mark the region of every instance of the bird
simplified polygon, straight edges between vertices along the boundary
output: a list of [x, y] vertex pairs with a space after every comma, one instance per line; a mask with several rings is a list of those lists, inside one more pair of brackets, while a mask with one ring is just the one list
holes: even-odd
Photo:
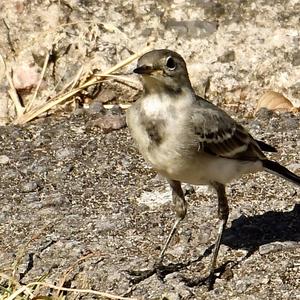
[[181, 221], [185, 218], [187, 211], [187, 203], [182, 187], [182, 183], [194, 185], [207, 185], [213, 187], [217, 194], [219, 226], [217, 238], [215, 242], [209, 269], [209, 288], [212, 288], [219, 249], [229, 216], [229, 207], [225, 188], [227, 184], [245, 174], [265, 171], [281, 177], [295, 184], [300, 186], [300, 177], [275, 161], [269, 160], [263, 152], [277, 152], [276, 148], [260, 140], [256, 140], [244, 127], [233, 119], [223, 110], [209, 101], [197, 95], [194, 90], [190, 81], [185, 61], [181, 55], [168, 49], [157, 49], [148, 52], [140, 57], [133, 72], [139, 75], [143, 86], [143, 94], [127, 111], [126, 116], [127, 124], [132, 137], [141, 155], [158, 173], [167, 179], [172, 191], [172, 200], [176, 215], [176, 219], [159, 256], [159, 263], [162, 263], [166, 251]]

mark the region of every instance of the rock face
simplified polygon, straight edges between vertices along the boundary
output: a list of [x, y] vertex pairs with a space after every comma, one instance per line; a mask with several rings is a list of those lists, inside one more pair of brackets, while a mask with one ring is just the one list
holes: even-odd
[[[220, 252], [220, 269], [213, 291], [208, 292], [203, 282], [206, 277], [211, 256], [210, 249], [217, 233], [216, 202], [214, 194], [202, 188], [187, 193], [189, 204], [188, 215], [171, 245], [165, 263], [169, 267], [159, 274], [154, 274], [138, 282], [129, 271], [152, 268], [174, 220], [174, 214], [171, 208], [169, 190], [165, 181], [149, 168], [136, 151], [124, 123], [124, 113], [117, 104], [108, 112], [102, 104], [129, 102], [136, 98], [137, 92], [130, 87], [115, 83], [106, 82], [98, 89], [90, 89], [78, 97], [86, 97], [90, 109], [79, 107], [73, 113], [65, 111], [64, 117], [53, 116], [41, 118], [22, 126], [0, 126], [0, 272], [12, 276], [11, 266], [18, 261], [15, 271], [16, 280], [24, 284], [35, 281], [43, 275], [49, 283], [57, 283], [65, 276], [65, 287], [87, 288], [140, 298], [153, 299], [299, 299], [299, 285], [300, 229], [299, 189], [279, 179], [264, 173], [246, 176], [228, 186], [231, 211], [230, 220]], [[98, 1], [42, 1], [11, 0], [0, 2], [0, 123], [6, 124], [15, 118], [14, 108], [7, 93], [8, 87], [4, 69], [12, 70], [12, 80], [19, 95], [25, 103], [31, 99], [39, 82], [45, 59], [49, 53], [49, 61], [38, 94], [38, 99], [44, 101], [58, 92], [75, 77], [82, 66], [85, 71], [106, 70], [150, 42], [157, 48], [169, 48], [182, 54], [186, 59], [192, 82], [196, 90], [224, 108], [241, 121], [245, 115], [252, 116], [257, 100], [268, 90], [277, 91], [286, 96], [296, 106], [300, 104], [299, 24], [300, 4], [298, 0], [274, 1], [199, 1], [191, 0], [155, 1], [151, 0], [133, 1], [108, 0]], [[279, 151], [272, 157], [299, 173], [299, 115], [290, 113], [277, 114], [265, 109], [258, 111], [255, 119], [250, 118], [244, 123], [253, 135], [277, 147]], [[54, 295], [55, 291], [41, 289], [40, 296]], [[75, 299], [79, 295], [68, 293], [67, 299]], [[91, 299], [91, 295], [81, 294], [82, 298]], [[7, 284], [0, 279], [0, 284], [7, 289]], [[134, 63], [123, 72], [132, 70]]]
[[[299, 24], [300, 2], [295, 0], [277, 1], [176, 1], [119, 1], [83, 1], [69, 0], [56, 2], [50, 1], [37, 1], [13, 0], [0, 2], [0, 53], [7, 66], [14, 71], [14, 83], [23, 101], [27, 101], [33, 93], [47, 55], [49, 54], [49, 62], [40, 88], [39, 97], [45, 99], [60, 91], [77, 73], [82, 66], [85, 71], [98, 69], [105, 70], [149, 43], [153, 44], [155, 48], [169, 48], [182, 54], [187, 61], [192, 81], [196, 89], [201, 93], [208, 79], [210, 83], [205, 95], [219, 104], [230, 106], [233, 110], [239, 103], [239, 110], [243, 109], [252, 112], [259, 97], [267, 90], [274, 90], [282, 93], [299, 107], [299, 79], [300, 75], [299, 62]], [[117, 102], [132, 101], [133, 91], [123, 86], [113, 93]], [[0, 98], [7, 98], [5, 76], [0, 75]], [[7, 104], [0, 106], [2, 113], [0, 117], [4, 120], [3, 114], [9, 114], [12, 118], [14, 112], [11, 105]]]

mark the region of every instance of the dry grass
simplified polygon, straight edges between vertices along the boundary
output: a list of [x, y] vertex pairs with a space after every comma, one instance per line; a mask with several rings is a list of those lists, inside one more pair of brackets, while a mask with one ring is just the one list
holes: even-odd
[[[32, 282], [26, 285], [22, 286], [14, 280], [15, 279], [4, 274], [0, 273], [0, 277], [7, 280], [9, 287], [0, 286], [1, 291], [0, 294], [0, 300], [23, 300], [27, 299], [36, 300], [63, 300], [67, 299], [67, 295], [71, 293], [75, 293], [95, 295], [99, 296], [99, 299], [112, 299], [137, 300], [137, 298], [133, 298], [120, 296], [104, 292], [97, 291], [89, 289], [80, 289], [59, 287], [50, 283], [45, 282], [41, 281]], [[41, 286], [58, 291], [57, 295], [49, 296], [39, 293], [39, 288]], [[68, 292], [65, 294], [61, 292]], [[16, 288], [15, 290], [12, 288]]]
[[60, 277], [57, 281], [57, 286], [47, 281], [48, 274], [46, 274], [35, 280], [25, 285], [19, 282], [18, 277], [18, 268], [26, 254], [31, 243], [39, 238], [53, 226], [50, 224], [44, 227], [25, 244], [17, 254], [11, 268], [8, 268], [0, 272], [0, 300], [66, 300], [71, 293], [86, 294], [99, 296], [99, 299], [118, 299], [133, 300], [137, 298], [131, 298], [93, 290], [89, 289], [65, 288], [64, 285], [70, 275], [79, 264], [89, 259], [96, 257], [105, 257], [105, 254], [98, 252], [90, 253], [80, 258], [71, 265]]
[[82, 66], [78, 71], [75, 77], [66, 84], [62, 90], [46, 102], [41, 101], [37, 96], [43, 79], [45, 75], [50, 55], [48, 52], [46, 55], [40, 79], [32, 97], [24, 107], [13, 84], [12, 75], [12, 71], [6, 67], [4, 61], [2, 60], [4, 65], [5, 73], [9, 86], [8, 92], [16, 110], [17, 116], [13, 123], [18, 124], [24, 124], [38, 117], [48, 111], [61, 104], [74, 101], [77, 94], [82, 92], [89, 87], [107, 80], [116, 80], [120, 82], [125, 82], [129, 85], [134, 87], [138, 85], [138, 82], [125, 76], [115, 75], [113, 73], [121, 69], [135, 60], [143, 54], [152, 48], [148, 46], [109, 69], [102, 73], [90, 76], [89, 72], [84, 73]]

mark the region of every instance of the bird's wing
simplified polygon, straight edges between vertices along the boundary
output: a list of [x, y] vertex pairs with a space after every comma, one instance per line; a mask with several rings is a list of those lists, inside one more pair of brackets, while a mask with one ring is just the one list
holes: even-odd
[[255, 142], [256, 141], [262, 151], [267, 152], [278, 152], [276, 148], [271, 145], [268, 144], [261, 140], [257, 140], [256, 138]]
[[221, 157], [243, 160], [250, 160], [265, 159], [265, 156], [257, 143], [253, 138], [245, 129], [222, 110], [211, 103], [201, 98], [199, 98], [196, 105], [194, 106], [191, 121], [191, 126], [193, 127], [198, 146], [198, 150]]

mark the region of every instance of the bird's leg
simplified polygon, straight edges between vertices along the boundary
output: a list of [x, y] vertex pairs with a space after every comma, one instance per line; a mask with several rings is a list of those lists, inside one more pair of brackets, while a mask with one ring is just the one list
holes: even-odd
[[217, 193], [218, 201], [218, 216], [220, 220], [220, 222], [217, 239], [215, 243], [212, 260], [211, 262], [209, 278], [209, 289], [212, 289], [214, 280], [214, 273], [216, 265], [219, 250], [224, 230], [225, 230], [227, 221], [228, 220], [229, 210], [228, 202], [226, 197], [225, 186], [222, 184], [215, 182], [211, 184], [215, 189]]
[[166, 250], [167, 250], [169, 244], [181, 220], [183, 220], [186, 214], [187, 208], [187, 202], [185, 201], [184, 194], [181, 187], [181, 183], [178, 181], [172, 180], [168, 180], [172, 190], [172, 197], [175, 208], [176, 215], [176, 219], [162, 250], [159, 257], [159, 262], [157, 263], [161, 264]]

